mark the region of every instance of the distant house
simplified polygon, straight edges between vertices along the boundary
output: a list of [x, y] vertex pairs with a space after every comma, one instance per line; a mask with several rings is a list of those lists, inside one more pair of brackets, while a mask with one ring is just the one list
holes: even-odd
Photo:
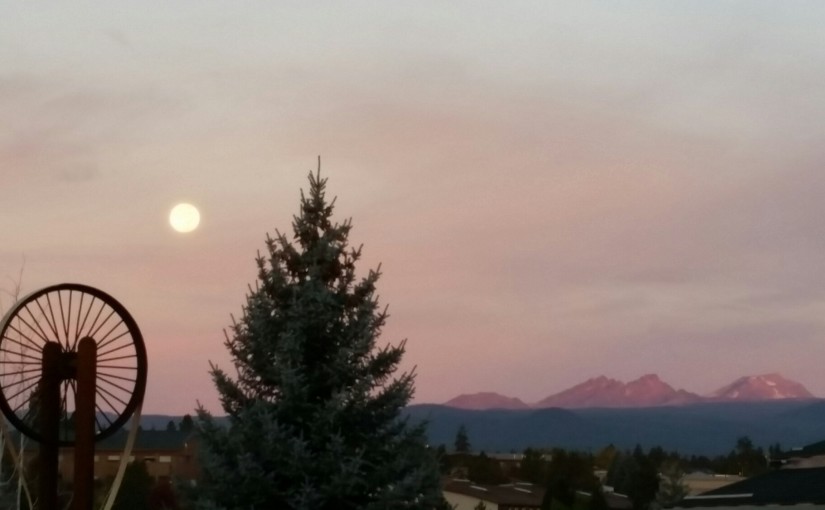
[[679, 503], [675, 508], [706, 508], [746, 510], [751, 508], [765, 510], [779, 509], [786, 510], [793, 506], [808, 508], [825, 508], [825, 467], [813, 468], [777, 469], [695, 496], [689, 496]]
[[739, 475], [719, 474], [709, 473], [698, 471], [685, 474], [680, 481], [688, 488], [688, 495], [698, 495], [713, 490], [744, 480], [745, 478]]
[[[128, 462], [136, 461], [144, 463], [150, 476], [156, 480], [173, 478], [191, 482], [196, 481], [199, 475], [199, 466], [197, 461], [195, 436], [191, 432], [172, 431], [140, 430], [137, 434]], [[102, 480], [114, 478], [123, 455], [129, 431], [122, 430], [95, 445], [94, 470], [95, 478]], [[61, 479], [70, 483], [74, 476], [74, 448], [61, 448], [59, 458], [59, 471]], [[34, 457], [37, 453], [37, 448], [26, 452], [27, 457]]]
[[545, 492], [543, 488], [529, 483], [514, 483], [498, 485], [475, 484], [468, 480], [456, 479], [450, 479], [443, 484], [443, 494], [448, 503], [452, 505], [455, 510], [473, 510], [481, 501], [488, 510], [530, 510], [539, 509]]
[[825, 467], [825, 441], [821, 441], [801, 448], [797, 448], [774, 457], [770, 458], [770, 466], [774, 468], [790, 469], [795, 468], [802, 468]]
[[[488, 458], [492, 459], [498, 462], [500, 468], [506, 472], [514, 472], [520, 468], [525, 456], [523, 453], [505, 453], [495, 452], [486, 454]], [[548, 453], [541, 453], [541, 459], [549, 463], [552, 459], [552, 455]]]

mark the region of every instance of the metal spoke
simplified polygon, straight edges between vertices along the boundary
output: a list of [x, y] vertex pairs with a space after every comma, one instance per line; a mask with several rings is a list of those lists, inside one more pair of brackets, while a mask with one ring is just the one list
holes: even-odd
[[[98, 343], [98, 347], [107, 343], [106, 340], [112, 332], [114, 332], [119, 326], [124, 324], [124, 321], [121, 319], [103, 335], [96, 339]], [[127, 331], [126, 333], [128, 333], [128, 329]]]
[[105, 393], [125, 405], [125, 403], [117, 397], [109, 392], [102, 388], [96, 388], [96, 393], [109, 405], [112, 410], [116, 410], [117, 408], [116, 406], [112, 405], [110, 401], [106, 397], [103, 393]]
[[[42, 362], [36, 362], [16, 361], [0, 360], [0, 364], [22, 365], [42, 365]], [[3, 350], [1, 349], [0, 349], [1, 352]], [[3, 352], [7, 352], [9, 351], [5, 351]]]
[[104, 376], [121, 380], [134, 383], [136, 379], [132, 378], [129, 378], [112, 374], [100, 372], [98, 372], [99, 377], [100, 376]]
[[120, 350], [128, 348], [133, 348], [133, 345], [129, 343], [130, 344], [125, 344], [119, 347], [103, 352], [98, 351], [98, 361], [106, 361], [101, 359], [102, 357]]
[[35, 374], [35, 375], [27, 377], [12, 383], [6, 387], [11, 388], [27, 382], [33, 379], [41, 377], [40, 376], [40, 374]]
[[[20, 336], [26, 339], [32, 345], [34, 350], [40, 351], [43, 349], [35, 343], [34, 340], [17, 328], [10, 324], [9, 323], [8, 328], [12, 330]], [[11, 340], [13, 339], [6, 334], [4, 338]], [[31, 347], [26, 347], [29, 348]]]
[[101, 380], [107, 384], [108, 384], [117, 388], [127, 393], [131, 393], [131, 390], [124, 388], [121, 386], [111, 381], [104, 377], [101, 377]]
[[49, 310], [52, 321], [52, 328], [55, 334], [57, 343], [60, 343], [60, 336], [57, 327], [57, 321], [56, 321], [50, 296], [49, 293], [45, 295]]
[[[37, 327], [37, 330], [33, 327], [20, 315], [14, 318], [22, 323], [31, 331], [38, 336], [45, 342], [49, 341], [45, 334], [39, 326], [32, 316], [32, 319]], [[39, 351], [41, 347], [34, 343], [33, 344]], [[11, 324], [8, 326], [11, 328]], [[26, 310], [28, 311], [28, 307]]]
[[[27, 373], [38, 372], [42, 370], [38, 368], [34, 368], [36, 369], [29, 369], [17, 371], [12, 375], [19, 375]], [[7, 377], [10, 374], [6, 374]]]
[[66, 348], [68, 349], [69, 345], [68, 334], [68, 328], [66, 315], [64, 312], [64, 307], [63, 305], [62, 292], [57, 292], [61, 321], [63, 328], [64, 337], [66, 341]]
[[97, 333], [102, 329], [115, 313], [115, 310], [112, 309], [100, 325], [92, 332], [88, 335], [87, 336], [94, 338]]
[[7, 400], [14, 400], [14, 398], [22, 394], [23, 393], [39, 384], [39, 378], [38, 381], [36, 381], [27, 387], [19, 391], [13, 395], [9, 397], [6, 397]]
[[[35, 325], [40, 333], [41, 338], [43, 338], [45, 342], [49, 341], [48, 339], [48, 335], [45, 330], [41, 327], [40, 323], [34, 315], [31, 310], [27, 304], [23, 309], [27, 312], [31, 320]], [[26, 323], [22, 316], [22, 313], [19, 313], [16, 318]]]
[[[29, 349], [31, 348], [18, 341], [10, 337], [6, 336], [4, 338], [9, 341], [21, 346], [25, 349]], [[28, 338], [26, 336], [21, 333], [20, 332], [20, 336], [23, 336], [24, 338]], [[11, 329], [15, 329], [14, 328], [10, 326]]]
[[[116, 395], [105, 388], [101, 386], [97, 388], [104, 393], [105, 393], [123, 405], [127, 405], [127, 403], [122, 400]], [[113, 409], [117, 409], [115, 408], [113, 407]]]
[[[31, 414], [32, 416], [35, 409], [31, 407], [29, 407], [26, 412], [21, 418], [21, 420], [25, 421]], [[23, 406], [21, 405], [26, 404], [30, 402], [25, 401], [15, 409], [15, 413]]]
[[116, 357], [98, 360], [98, 361], [103, 362], [117, 361], [127, 359], [137, 359], [137, 356], [133, 354], [129, 354], [129, 355], [120, 356]]
[[[92, 297], [85, 315], [82, 322], [78, 327], [78, 330], [76, 334], [76, 338], [81, 338], [81, 333], [84, 329], [90, 313], [94, 307], [94, 304], [97, 298], [96, 297]], [[82, 294], [83, 297], [86, 294]], [[82, 299], [81, 302], [82, 305]]]
[[41, 315], [42, 315], [43, 319], [49, 327], [49, 328], [56, 338], [58, 336], [55, 328], [49, 320], [44, 309], [39, 299], [34, 301], [40, 311]]
[[95, 413], [95, 420], [98, 426], [99, 430], [103, 430], [104, 428], [103, 424], [98, 420], [100, 415], [108, 421], [111, 427], [112, 422], [108, 418], [106, 414], [103, 410], [99, 405], [100, 404], [95, 403], [95, 407], [98, 412]]
[[38, 364], [41, 363], [41, 359], [36, 357], [16, 352], [7, 350], [7, 349], [0, 348], [0, 352], [6, 352], [6, 353], [25, 358], [34, 360], [38, 362]]
[[[26, 399], [25, 399], [13, 409], [13, 413], [15, 414], [25, 405], [30, 404], [30, 400]], [[29, 408], [24, 416], [25, 417], [32, 412], [33, 408]]]
[[[125, 336], [131, 334], [128, 330], [115, 337], [105, 342], [99, 343], [98, 345], [98, 349], [99, 349], [112, 343]], [[129, 344], [125, 344], [128, 345], [132, 345], [130, 342]], [[122, 320], [120, 324], [123, 324]]]
[[[93, 330], [96, 326], [101, 314], [106, 306], [106, 304], [105, 303], [101, 301], [101, 304], [99, 309], [92, 323], [89, 328], [89, 331]], [[91, 333], [83, 335], [84, 336], [92, 337]]]
[[80, 295], [80, 301], [78, 305], [78, 316], [75, 322], [75, 329], [74, 340], [71, 349], [72, 351], [76, 350], [76, 345], [79, 338], [79, 333], [81, 329], [80, 320], [80, 316], [83, 310], [83, 302], [86, 294], [81, 292]]

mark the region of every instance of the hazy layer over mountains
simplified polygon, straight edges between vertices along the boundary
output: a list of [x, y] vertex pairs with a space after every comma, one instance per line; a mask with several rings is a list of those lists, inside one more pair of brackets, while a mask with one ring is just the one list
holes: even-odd
[[498, 409], [589, 408], [621, 408], [675, 406], [712, 402], [753, 402], [789, 399], [810, 399], [814, 396], [800, 383], [787, 379], [777, 373], [742, 377], [709, 394], [704, 396], [681, 389], [677, 390], [652, 373], [626, 383], [603, 376], [593, 378], [529, 405], [518, 398], [509, 397], [493, 392], [486, 392], [460, 395], [442, 404], [448, 407], [477, 410]]

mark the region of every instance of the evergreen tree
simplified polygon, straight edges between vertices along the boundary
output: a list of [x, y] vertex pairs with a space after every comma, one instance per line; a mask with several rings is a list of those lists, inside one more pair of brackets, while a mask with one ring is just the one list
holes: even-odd
[[689, 491], [689, 487], [683, 482], [684, 472], [679, 464], [675, 462], [666, 462], [661, 469], [661, 475], [658, 492], [656, 496], [657, 501], [661, 507], [668, 508], [673, 507], [688, 495]]
[[544, 482], [547, 476], [548, 462], [544, 460], [542, 452], [528, 447], [524, 452], [524, 456], [519, 466], [518, 475], [521, 480], [535, 484], [540, 484]]
[[627, 495], [633, 503], [634, 510], [645, 510], [655, 498], [659, 487], [658, 473], [648, 458], [641, 452], [641, 448], [637, 446], [632, 455], [618, 454], [614, 460], [613, 464], [608, 472], [606, 484], [612, 486], [617, 492]]
[[178, 428], [181, 432], [188, 433], [186, 434], [193, 432], [195, 428], [194, 421], [191, 415], [185, 414], [182, 418]]
[[475, 483], [495, 485], [505, 483], [508, 479], [503, 472], [499, 463], [496, 460], [489, 458], [483, 450], [478, 456], [472, 456], [468, 457], [468, 478]]
[[309, 193], [301, 193], [300, 213], [293, 219], [294, 240], [279, 232], [266, 240], [266, 254], [257, 256], [258, 282], [249, 292], [241, 318], [230, 327], [226, 341], [237, 375], [235, 379], [213, 364], [211, 373], [230, 424], [220, 427], [203, 408], [199, 410], [202, 458], [201, 508], [242, 509], [342, 510], [351, 509], [430, 509], [442, 505], [435, 454], [426, 447], [424, 425], [411, 425], [400, 413], [413, 396], [413, 373], [395, 374], [404, 351], [404, 342], [379, 348], [375, 345], [387, 317], [386, 309], [379, 309], [376, 286], [380, 271], [370, 271], [366, 277], [356, 279], [356, 267], [362, 249], [347, 246], [352, 222], [332, 222], [333, 203], [325, 198], [326, 181], [319, 173], [309, 175]]
[[466, 427], [462, 424], [459, 428], [456, 434], [456, 437], [454, 442], [455, 452], [460, 453], [470, 453], [470, 445], [468, 433]]

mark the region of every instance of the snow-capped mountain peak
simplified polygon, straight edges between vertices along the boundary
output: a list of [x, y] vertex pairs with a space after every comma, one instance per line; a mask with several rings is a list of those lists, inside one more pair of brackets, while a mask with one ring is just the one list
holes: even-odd
[[737, 400], [742, 401], [813, 398], [812, 394], [801, 384], [787, 379], [776, 373], [741, 377], [732, 383], [713, 392], [708, 397], [714, 400]]

